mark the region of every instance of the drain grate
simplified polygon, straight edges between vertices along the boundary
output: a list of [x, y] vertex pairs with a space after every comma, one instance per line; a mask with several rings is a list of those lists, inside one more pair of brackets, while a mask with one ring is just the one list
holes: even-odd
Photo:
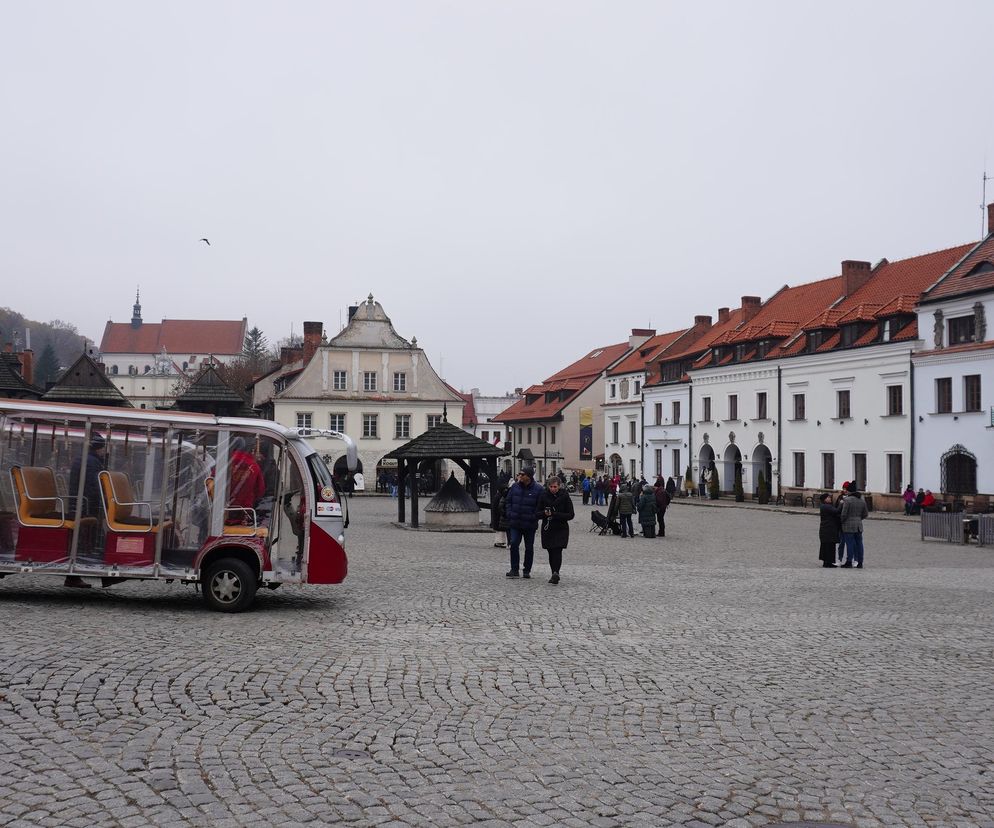
[[352, 760], [367, 758], [368, 755], [365, 751], [352, 749], [339, 749], [334, 751], [332, 755], [337, 758]]

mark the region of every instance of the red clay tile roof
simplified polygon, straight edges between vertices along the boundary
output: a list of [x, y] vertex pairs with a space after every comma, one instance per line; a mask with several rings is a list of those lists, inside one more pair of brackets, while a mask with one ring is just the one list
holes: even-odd
[[[557, 418], [564, 407], [582, 390], [598, 379], [605, 370], [627, 353], [630, 344], [625, 342], [595, 349], [580, 359], [548, 378], [543, 383], [529, 387], [525, 392], [524, 397], [491, 419], [496, 422], [530, 421]], [[546, 401], [546, 393], [555, 393], [556, 399]], [[534, 395], [539, 397], [532, 402], [527, 401]], [[564, 393], [566, 398], [559, 399]]]
[[[824, 329], [830, 330], [847, 323], [873, 321], [896, 315], [905, 315], [913, 312], [921, 292], [934, 283], [970, 250], [971, 244], [954, 247], [893, 262], [884, 261], [873, 270], [868, 280], [850, 295], [842, 298], [828, 309], [818, 313], [802, 326], [805, 331]], [[777, 353], [778, 356], [795, 355], [806, 348], [806, 333]], [[911, 330], [909, 325], [890, 337], [891, 341], [917, 338], [917, 324]], [[876, 327], [848, 347], [857, 347], [877, 342]], [[841, 338], [835, 336], [829, 338], [816, 350], [820, 353], [830, 351], [838, 347]]]
[[913, 321], [909, 322], [906, 326], [895, 334], [891, 334], [890, 341], [904, 341], [918, 338], [918, 331], [917, 316]]
[[982, 342], [971, 342], [943, 348], [916, 352], [913, 355], [915, 359], [922, 357], [937, 357], [952, 353], [968, 352], [970, 351], [994, 349], [994, 340], [987, 340]]
[[663, 364], [698, 355], [707, 350], [718, 340], [734, 329], [742, 320], [742, 309], [738, 308], [731, 311], [728, 318], [723, 322], [717, 322], [704, 336], [685, 347], [671, 352], [665, 352], [659, 359], [659, 363]]
[[653, 336], [635, 350], [608, 372], [609, 376], [631, 373], [645, 370], [647, 363], [661, 354], [689, 329], [682, 329]]
[[462, 393], [443, 380], [443, 384], [453, 393], [460, 397], [464, 403], [462, 410], [462, 426], [475, 426], [477, 422], [475, 407], [475, 403], [471, 393]]
[[962, 261], [949, 263], [950, 270], [941, 281], [925, 293], [920, 301], [927, 302], [987, 290], [994, 289], [994, 270], [971, 275], [972, 271], [985, 262], [994, 263], [994, 233], [990, 233], [982, 242], [972, 245], [968, 245], [955, 249], [961, 251]]
[[160, 323], [145, 323], [135, 330], [130, 323], [107, 322], [99, 350], [103, 355], [118, 353], [158, 354], [164, 348], [170, 354], [216, 354], [233, 355], [243, 351], [247, 320], [164, 320]]

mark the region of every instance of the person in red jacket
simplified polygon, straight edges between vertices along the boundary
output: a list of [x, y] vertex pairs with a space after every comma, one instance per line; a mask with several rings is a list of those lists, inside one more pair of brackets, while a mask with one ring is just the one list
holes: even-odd
[[921, 503], [921, 509], [924, 511], [934, 511], [936, 506], [936, 500], [930, 490], [926, 490], [924, 497]]
[[265, 493], [265, 479], [258, 462], [246, 449], [245, 440], [238, 435], [232, 439], [230, 446], [228, 500], [228, 506], [234, 510], [227, 513], [226, 522], [252, 523], [251, 514], [238, 509], [253, 509]]

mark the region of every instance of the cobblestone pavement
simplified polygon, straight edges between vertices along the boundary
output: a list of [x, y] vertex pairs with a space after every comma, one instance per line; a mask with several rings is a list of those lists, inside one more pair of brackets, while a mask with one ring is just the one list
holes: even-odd
[[350, 578], [342, 586], [293, 588], [260, 594], [255, 611], [237, 617], [209, 613], [190, 587], [134, 583], [79, 594], [43, 577], [9, 577], [0, 583], [0, 825], [65, 826], [382, 824], [387, 825], [636, 825], [747, 826], [803, 819], [869, 826], [994, 826], [994, 551], [919, 542], [914, 523], [868, 521], [866, 571], [818, 569], [815, 515], [672, 506], [666, 539], [601, 538], [587, 533], [589, 508], [579, 508], [560, 586], [550, 586], [541, 550], [531, 580], [506, 580], [507, 559], [488, 535], [403, 532], [389, 526], [394, 501], [367, 497], [353, 501]]

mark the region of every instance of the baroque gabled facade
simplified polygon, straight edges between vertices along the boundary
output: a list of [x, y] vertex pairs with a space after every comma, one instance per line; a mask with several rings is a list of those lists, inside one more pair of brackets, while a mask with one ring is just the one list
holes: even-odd
[[[304, 344], [301, 356], [255, 384], [253, 405], [285, 426], [343, 431], [355, 439], [363, 475], [371, 481], [384, 455], [446, 419], [457, 425], [462, 422], [463, 399], [438, 376], [414, 337], [409, 341], [399, 335], [381, 306], [370, 294], [366, 302], [349, 309], [349, 320], [342, 332], [323, 343], [321, 322], [304, 323]], [[342, 442], [315, 436], [313, 444], [337, 466], [336, 472], [344, 474]]]

